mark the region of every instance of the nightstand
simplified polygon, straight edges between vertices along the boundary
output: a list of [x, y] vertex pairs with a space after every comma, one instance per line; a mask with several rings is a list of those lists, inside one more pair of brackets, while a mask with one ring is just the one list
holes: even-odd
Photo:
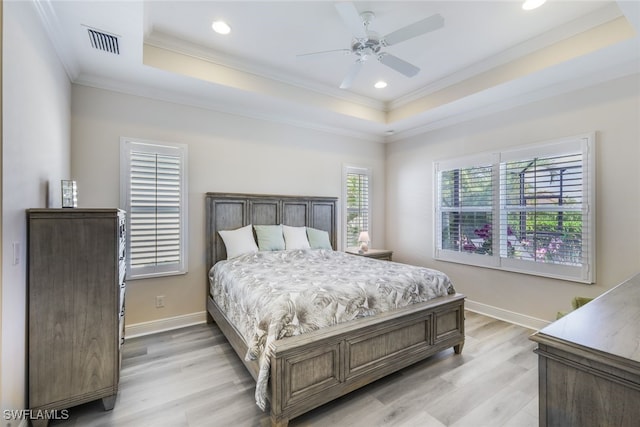
[[366, 252], [360, 253], [358, 252], [358, 248], [353, 247], [345, 250], [345, 252], [349, 254], [367, 257], [377, 259], [383, 260], [392, 261], [392, 257], [393, 251], [384, 249], [370, 249]]

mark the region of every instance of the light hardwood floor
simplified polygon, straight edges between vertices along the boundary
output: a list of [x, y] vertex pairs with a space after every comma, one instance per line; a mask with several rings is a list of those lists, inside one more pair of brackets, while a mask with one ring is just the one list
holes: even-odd
[[[438, 427], [445, 426], [496, 427], [500, 426], [531, 427], [538, 426], [537, 358], [533, 351], [535, 344], [527, 339], [534, 331], [466, 311], [466, 342], [461, 356], [449, 349], [291, 421], [290, 427], [315, 426], [403, 426]], [[112, 426], [134, 427], [143, 426], [197, 427], [222, 426], [269, 426], [269, 416], [258, 409], [254, 402], [254, 382], [215, 324], [206, 324], [129, 340], [124, 344], [120, 389], [114, 410], [105, 412], [99, 401], [71, 408], [69, 420], [50, 422], [51, 426], [103, 427]]]

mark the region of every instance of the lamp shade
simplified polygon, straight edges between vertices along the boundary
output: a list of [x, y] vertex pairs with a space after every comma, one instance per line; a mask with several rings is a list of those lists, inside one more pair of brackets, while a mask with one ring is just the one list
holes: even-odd
[[361, 242], [369, 242], [370, 240], [370, 239], [369, 235], [367, 231], [364, 231], [360, 233], [358, 241]]

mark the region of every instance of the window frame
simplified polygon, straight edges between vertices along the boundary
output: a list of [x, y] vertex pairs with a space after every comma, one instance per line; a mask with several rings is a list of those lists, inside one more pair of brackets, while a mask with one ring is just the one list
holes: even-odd
[[346, 249], [355, 246], [348, 246], [348, 224], [347, 220], [348, 210], [348, 194], [347, 183], [348, 175], [353, 174], [363, 175], [367, 177], [368, 193], [367, 220], [367, 231], [370, 239], [369, 243], [369, 247], [372, 247], [373, 236], [372, 229], [372, 168], [363, 166], [347, 165], [343, 165], [342, 188], [342, 200], [344, 201], [342, 209], [343, 230], [342, 235], [343, 247]]
[[[488, 152], [433, 162], [434, 184], [433, 258], [437, 260], [490, 268], [589, 284], [594, 283], [596, 262], [595, 245], [595, 206], [596, 201], [595, 186], [595, 132], [560, 139], [525, 145], [498, 152]], [[571, 153], [581, 154], [582, 178], [582, 203], [580, 212], [582, 213], [582, 249], [587, 252], [583, 263], [578, 266], [541, 262], [533, 262], [529, 260], [511, 258], [506, 253], [508, 229], [501, 217], [506, 212], [501, 187], [503, 180], [503, 164], [509, 161], [525, 160], [531, 158], [543, 158], [554, 155]], [[472, 253], [461, 251], [442, 249], [442, 216], [440, 178], [440, 172], [460, 168], [468, 168], [482, 166], [489, 162], [492, 166], [493, 187], [492, 226], [494, 231], [492, 242], [492, 255]]]
[[[439, 208], [439, 203], [441, 192], [439, 185], [440, 180], [438, 174], [442, 170], [448, 170], [493, 165], [492, 173], [493, 187], [495, 188], [496, 182], [495, 169], [496, 155], [491, 153], [482, 153], [473, 155], [464, 156], [451, 159], [434, 162], [434, 219], [433, 223], [434, 241], [434, 259], [439, 260], [472, 265], [474, 266], [498, 268], [499, 266], [495, 256], [476, 255], [465, 252], [447, 250], [442, 248], [441, 234], [442, 226], [441, 222], [442, 218], [441, 211]], [[495, 229], [495, 223], [496, 219], [495, 210], [496, 195], [494, 190], [492, 204], [491, 208], [493, 229]], [[482, 210], [472, 208], [460, 210], [468, 212], [479, 212]], [[445, 167], [440, 168], [441, 164]]]
[[[120, 137], [120, 207], [128, 213], [128, 223], [126, 237], [126, 280], [130, 280], [188, 274], [188, 146], [184, 144], [146, 140], [138, 138]], [[131, 267], [131, 213], [130, 194], [131, 184], [130, 180], [131, 164], [131, 155], [133, 151], [176, 156], [180, 158], [180, 203], [179, 226], [180, 231], [179, 246], [180, 262], [163, 265], [136, 267]]]

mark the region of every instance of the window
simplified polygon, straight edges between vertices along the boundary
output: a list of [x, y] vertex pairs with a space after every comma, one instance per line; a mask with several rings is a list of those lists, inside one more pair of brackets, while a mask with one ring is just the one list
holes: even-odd
[[370, 169], [347, 166], [344, 170], [343, 182], [345, 206], [345, 243], [346, 247], [351, 247], [358, 246], [358, 239], [361, 231], [365, 231], [370, 232]]
[[595, 240], [593, 207], [595, 199], [594, 177], [595, 173], [593, 150], [594, 135], [585, 135], [508, 151], [442, 161], [434, 164], [436, 190], [435, 258], [444, 260], [589, 283], [593, 283], [594, 273]]
[[121, 206], [128, 214], [127, 253], [127, 277], [131, 279], [178, 274], [187, 273], [187, 230], [186, 226], [187, 210], [187, 146], [178, 144], [166, 144], [122, 138], [121, 143]]

